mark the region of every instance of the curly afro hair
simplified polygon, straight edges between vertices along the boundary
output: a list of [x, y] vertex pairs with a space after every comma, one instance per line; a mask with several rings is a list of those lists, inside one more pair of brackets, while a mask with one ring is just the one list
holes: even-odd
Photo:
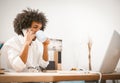
[[23, 35], [23, 34], [22, 30], [25, 29], [26, 29], [30, 28], [33, 21], [37, 22], [42, 23], [42, 27], [41, 30], [43, 30], [43, 32], [46, 26], [47, 20], [44, 14], [45, 13], [39, 12], [38, 13], [38, 9], [36, 10], [28, 8], [26, 9], [28, 10], [23, 10], [21, 14], [20, 12], [16, 17], [13, 22], [14, 26], [14, 31], [19, 35]]

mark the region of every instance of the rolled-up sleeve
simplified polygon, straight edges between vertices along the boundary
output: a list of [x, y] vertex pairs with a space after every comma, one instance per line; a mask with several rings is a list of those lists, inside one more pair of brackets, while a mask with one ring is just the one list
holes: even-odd
[[21, 59], [19, 55], [19, 52], [17, 50], [13, 49], [9, 49], [8, 54], [8, 59], [10, 63], [10, 64], [15, 71], [21, 71], [26, 67], [26, 63], [25, 65], [24, 63]]

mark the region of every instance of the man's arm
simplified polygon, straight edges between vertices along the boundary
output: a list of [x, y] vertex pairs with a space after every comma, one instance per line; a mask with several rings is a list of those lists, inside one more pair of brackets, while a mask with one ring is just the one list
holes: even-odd
[[43, 59], [46, 61], [48, 61], [48, 47], [50, 40], [48, 39], [44, 42], [43, 43]]
[[20, 57], [24, 63], [26, 63], [28, 55], [29, 45], [31, 44], [33, 39], [35, 38], [35, 34], [30, 30], [28, 30], [25, 35], [25, 42], [20, 54]]

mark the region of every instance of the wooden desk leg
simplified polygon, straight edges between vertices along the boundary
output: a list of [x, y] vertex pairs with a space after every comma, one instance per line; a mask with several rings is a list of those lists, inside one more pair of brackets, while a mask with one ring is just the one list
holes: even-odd
[[101, 83], [106, 83], [106, 80], [101, 80]]
[[[101, 83], [106, 83], [106, 80], [101, 80]], [[112, 80], [112, 83], [115, 83], [115, 80]]]
[[115, 80], [112, 80], [112, 83], [115, 83]]

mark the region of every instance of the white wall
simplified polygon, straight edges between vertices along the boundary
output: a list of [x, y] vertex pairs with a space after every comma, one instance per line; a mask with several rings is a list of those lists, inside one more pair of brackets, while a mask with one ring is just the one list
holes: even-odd
[[[88, 69], [88, 52], [87, 43], [89, 38], [91, 39], [93, 44], [92, 47], [92, 64], [93, 70], [97, 70], [99, 67], [104, 56], [104, 54], [111, 36], [114, 29], [120, 31], [120, 0], [0, 0], [0, 41], [5, 41], [12, 37], [15, 34], [13, 30], [13, 23], [12, 23], [16, 15], [24, 9], [28, 7], [38, 9], [43, 12], [44, 12], [48, 19], [48, 24], [45, 32], [49, 37], [54, 38], [59, 38], [63, 40], [63, 44], [62, 61], [62, 68], [66, 70], [70, 69], [71, 67], [75, 67]], [[120, 62], [119, 60], [118, 68], [120, 68]]]

